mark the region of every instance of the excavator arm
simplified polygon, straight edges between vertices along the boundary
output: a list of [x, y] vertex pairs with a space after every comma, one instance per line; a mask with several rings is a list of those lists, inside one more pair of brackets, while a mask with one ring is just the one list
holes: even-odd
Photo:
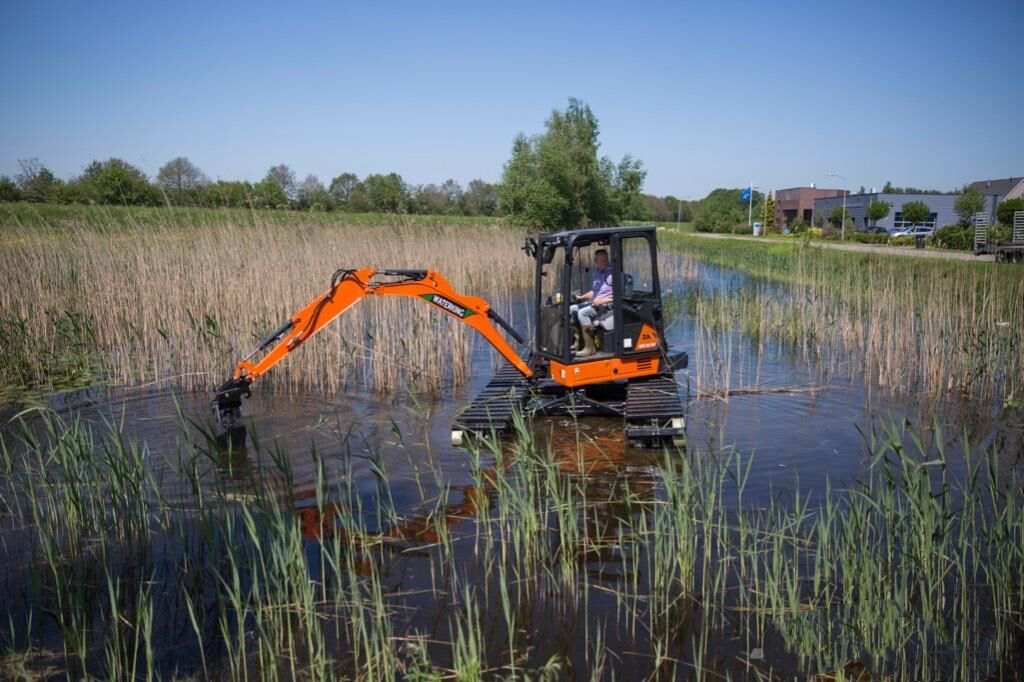
[[[337, 270], [327, 291], [315, 299], [264, 340], [259, 346], [236, 366], [234, 376], [217, 389], [213, 403], [215, 415], [224, 432], [217, 438], [223, 443], [241, 444], [245, 438], [245, 428], [241, 421], [242, 398], [249, 396], [252, 381], [268, 371], [359, 300], [367, 295], [412, 297], [426, 301], [477, 330], [488, 342], [525, 376], [532, 376], [532, 371], [492, 324], [497, 323], [519, 342], [524, 342], [521, 336], [496, 313], [483, 298], [458, 294], [446, 279], [433, 270], [377, 270], [366, 268], [355, 270]], [[400, 278], [377, 282], [378, 277]]]

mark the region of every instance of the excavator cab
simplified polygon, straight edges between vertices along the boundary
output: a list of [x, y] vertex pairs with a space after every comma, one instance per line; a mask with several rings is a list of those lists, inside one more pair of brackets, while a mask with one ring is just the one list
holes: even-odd
[[[567, 386], [577, 386], [668, 372], [684, 366], [685, 356], [671, 355], [664, 339], [655, 227], [602, 228], [548, 233], [527, 241], [525, 249], [536, 261], [535, 303], [537, 324], [535, 354], [550, 361], [552, 379]], [[596, 254], [602, 250], [608, 254], [613, 301], [610, 305], [598, 307], [594, 327], [597, 353], [579, 358], [581, 332], [573, 304], [577, 296], [590, 290], [593, 286]]]

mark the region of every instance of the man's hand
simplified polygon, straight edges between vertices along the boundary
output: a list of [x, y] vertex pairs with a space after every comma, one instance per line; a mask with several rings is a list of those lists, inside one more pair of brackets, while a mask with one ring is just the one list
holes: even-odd
[[614, 299], [610, 298], [598, 298], [593, 300], [592, 304], [595, 306], [604, 305], [610, 305]]

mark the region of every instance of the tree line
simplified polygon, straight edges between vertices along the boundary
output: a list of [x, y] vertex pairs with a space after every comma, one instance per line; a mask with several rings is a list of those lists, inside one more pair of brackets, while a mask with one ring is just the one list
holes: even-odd
[[121, 159], [115, 158], [90, 163], [81, 175], [64, 181], [35, 159], [19, 161], [20, 172], [13, 178], [0, 176], [0, 201], [130, 205], [156, 205], [260, 208], [323, 211], [338, 210], [477, 215], [495, 215], [499, 209], [495, 185], [475, 179], [464, 188], [452, 179], [441, 184], [410, 185], [396, 173], [368, 175], [362, 179], [350, 172], [342, 172], [325, 185], [313, 174], [299, 180], [287, 164], [272, 165], [260, 182], [212, 180], [186, 157], [178, 157], [165, 163], [151, 182], [141, 169]]
[[671, 196], [661, 197], [641, 193], [646, 176], [642, 162], [627, 155], [617, 162], [598, 154], [599, 121], [585, 102], [571, 98], [565, 110], [553, 110], [542, 133], [531, 136], [520, 134], [513, 140], [511, 157], [503, 166], [501, 180], [492, 184], [477, 178], [464, 187], [451, 178], [440, 184], [410, 185], [398, 173], [371, 174], [362, 178], [345, 171], [325, 183], [313, 174], [300, 179], [286, 163], [270, 167], [260, 182], [212, 180], [186, 156], [167, 161], [151, 181], [141, 169], [118, 157], [90, 163], [81, 175], [63, 181], [36, 159], [19, 161], [20, 172], [14, 177], [0, 177], [0, 201], [15, 201], [94, 204], [235, 207], [302, 210], [479, 215], [508, 215], [516, 223], [537, 228], [556, 228], [609, 225], [625, 219], [690, 221], [694, 216], [692, 206]]

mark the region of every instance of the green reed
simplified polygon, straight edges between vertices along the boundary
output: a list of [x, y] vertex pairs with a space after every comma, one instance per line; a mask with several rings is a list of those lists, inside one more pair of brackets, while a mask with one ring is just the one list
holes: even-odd
[[[865, 474], [857, 484], [753, 504], [746, 499], [754, 459], [730, 450], [663, 453], [632, 469], [589, 470], [586, 457], [558, 456], [536, 444], [529, 423], [516, 419], [519, 439], [503, 444], [488, 439], [468, 449], [469, 485], [456, 487], [429, 463], [415, 489], [429, 493], [414, 512], [399, 510], [374, 444], [309, 454], [316, 475], [300, 509], [289, 457], [275, 449], [248, 453], [255, 462], [242, 477], [223, 475], [223, 455], [207, 449], [204, 434], [185, 430], [185, 449], [176, 465], [193, 492], [184, 502], [168, 502], [150, 471], [145, 449], [125, 440], [115, 420], [97, 430], [80, 420], [39, 411], [23, 415], [21, 429], [4, 439], [4, 469], [13, 473], [2, 524], [6, 566], [27, 546], [32, 559], [12, 583], [4, 669], [33, 665], [31, 652], [58, 642], [62, 674], [72, 678], [147, 679], [193, 676], [226, 679], [555, 679], [570, 668], [583, 678], [659, 676], [696, 678], [827, 674], [850, 678], [860, 669], [901, 679], [1010, 679], [1020, 662], [1019, 643], [1024, 621], [1024, 515], [1018, 474], [995, 447], [976, 453], [966, 441], [956, 448], [965, 473], [953, 475], [953, 456], [936, 426], [930, 438], [900, 422], [865, 431]], [[357, 491], [354, 471], [366, 465], [379, 476], [376, 494]], [[413, 616], [425, 601], [433, 614], [431, 630]], [[582, 640], [578, 653], [565, 641]]]
[[[712, 333], [740, 330], [764, 353], [764, 339], [775, 339], [802, 354], [820, 360], [831, 372], [843, 370], [865, 376], [870, 384], [899, 392], [923, 392], [934, 394], [954, 390], [978, 397], [1001, 399], [1021, 393], [1024, 368], [1024, 279], [1020, 266], [948, 261], [831, 251], [800, 244], [757, 243], [684, 237], [665, 242], [704, 261], [755, 276], [743, 285], [695, 295], [704, 344], [713, 353]], [[712, 357], [712, 368], [722, 363]]]

